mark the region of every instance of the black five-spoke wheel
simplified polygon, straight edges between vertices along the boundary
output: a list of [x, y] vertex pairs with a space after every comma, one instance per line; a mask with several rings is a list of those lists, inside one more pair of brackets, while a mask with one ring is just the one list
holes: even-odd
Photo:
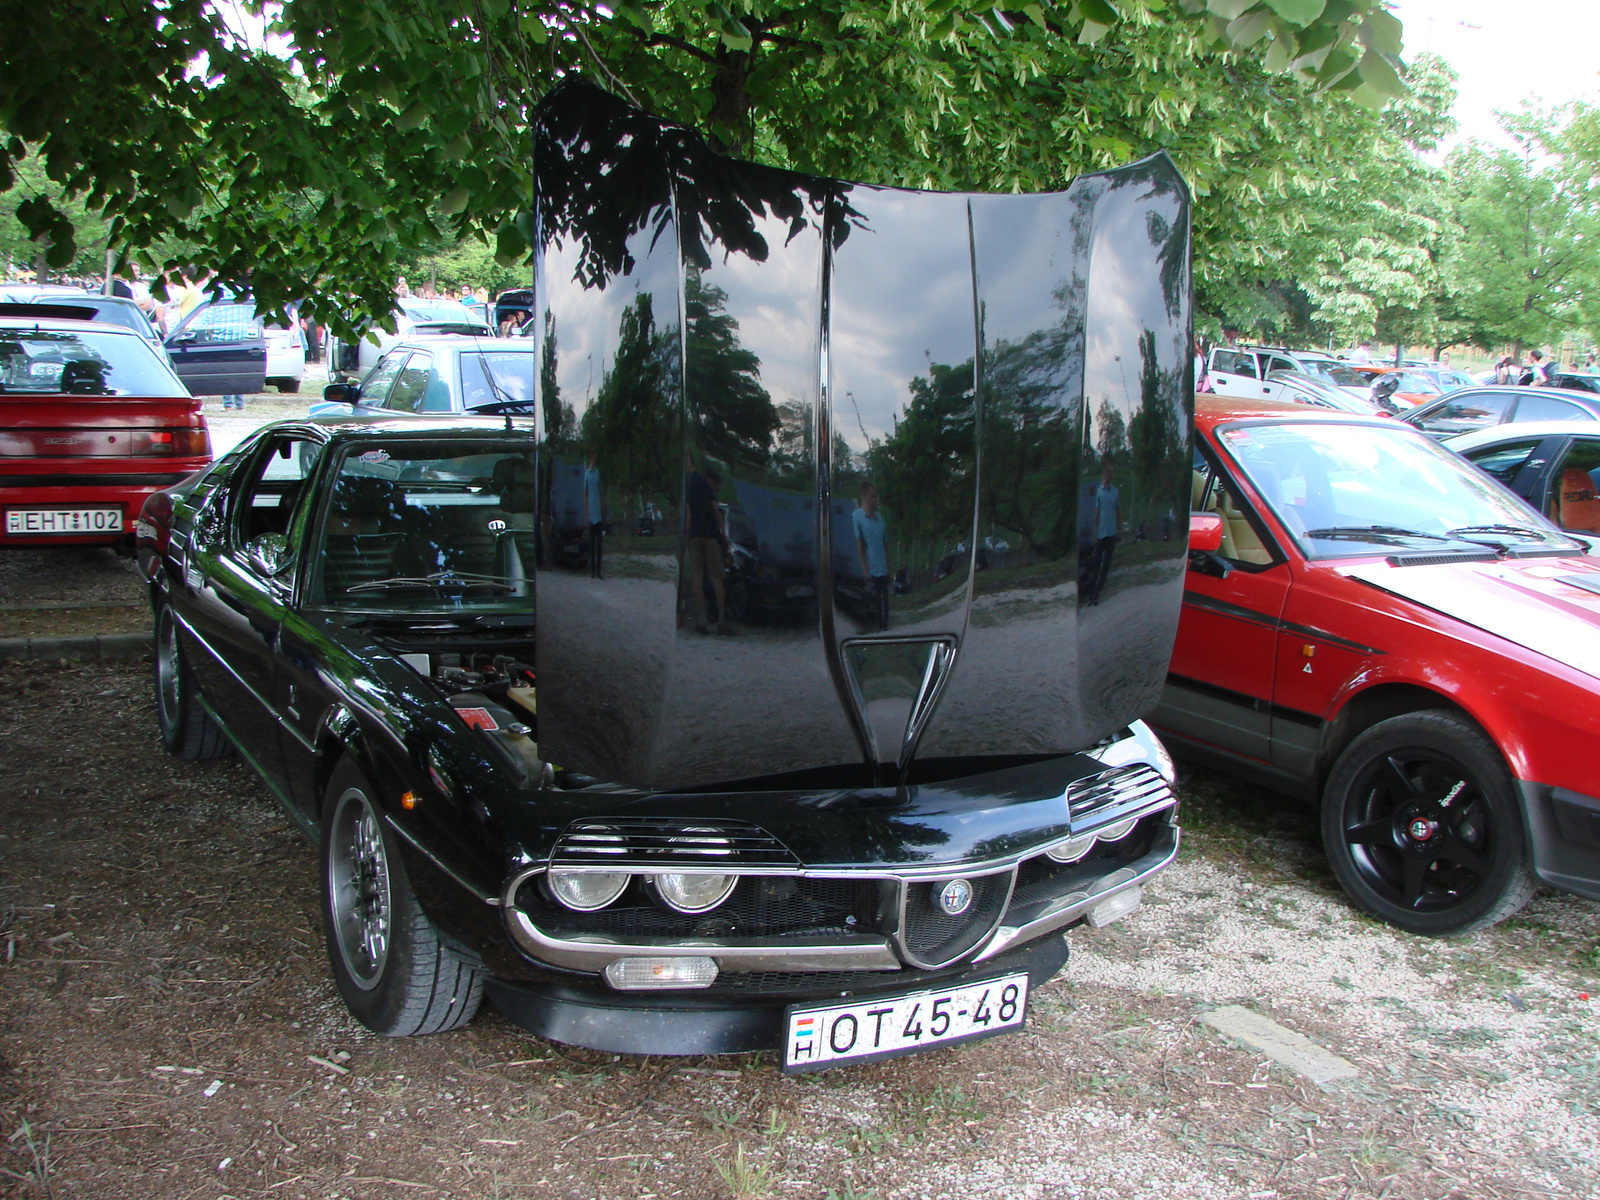
[[1322, 821], [1325, 846], [1332, 866], [1342, 885], [1361, 908], [1409, 931], [1434, 935], [1461, 935], [1497, 922], [1519, 909], [1532, 894], [1519, 806], [1509, 772], [1493, 743], [1472, 722], [1446, 711], [1426, 711], [1395, 717], [1371, 727], [1351, 742], [1333, 767], [1324, 795]]

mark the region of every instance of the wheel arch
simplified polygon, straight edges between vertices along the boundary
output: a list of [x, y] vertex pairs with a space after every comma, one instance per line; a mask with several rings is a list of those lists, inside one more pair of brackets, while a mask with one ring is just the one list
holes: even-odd
[[324, 798], [338, 765], [347, 755], [370, 782], [377, 779], [368, 741], [357, 717], [348, 707], [340, 705], [331, 710], [318, 733], [314, 758], [314, 794], [317, 807], [316, 818], [321, 820]]
[[1417, 683], [1397, 681], [1381, 681], [1350, 695], [1331, 720], [1325, 725], [1317, 762], [1317, 793], [1319, 800], [1335, 763], [1346, 747], [1363, 732], [1382, 721], [1415, 712], [1434, 710], [1450, 712], [1472, 722], [1494, 745], [1515, 776], [1516, 761], [1501, 738], [1494, 732], [1493, 724], [1449, 694]]

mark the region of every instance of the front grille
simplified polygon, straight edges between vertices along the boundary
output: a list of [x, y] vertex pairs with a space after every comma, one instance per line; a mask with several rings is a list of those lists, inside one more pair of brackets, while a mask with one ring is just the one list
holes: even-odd
[[975, 948], [993, 930], [1004, 910], [1014, 874], [1008, 871], [967, 878], [973, 892], [970, 904], [963, 912], [953, 915], [945, 913], [935, 899], [948, 880], [909, 882], [906, 888], [904, 915], [900, 939], [907, 959], [919, 966], [938, 966], [954, 961]]
[[1148, 764], [1139, 763], [1113, 769], [1076, 781], [1067, 788], [1066, 795], [1073, 826], [1080, 829], [1094, 813], [1114, 807], [1128, 807], [1170, 796], [1170, 789], [1160, 774]]
[[639, 862], [670, 869], [673, 865], [799, 867], [799, 859], [773, 835], [754, 825], [734, 820], [616, 816], [572, 822], [558, 840], [551, 854], [552, 866], [610, 863]]
[[527, 882], [518, 893], [517, 904], [543, 932], [556, 937], [602, 936], [621, 940], [706, 938], [727, 939], [766, 938], [847, 937], [875, 932], [881, 885], [875, 881], [808, 879], [786, 876], [747, 876], [740, 878], [728, 900], [707, 914], [682, 914], [661, 907], [649, 898], [636, 880], [616, 903], [595, 912], [583, 913], [568, 910], [546, 898], [536, 878]]

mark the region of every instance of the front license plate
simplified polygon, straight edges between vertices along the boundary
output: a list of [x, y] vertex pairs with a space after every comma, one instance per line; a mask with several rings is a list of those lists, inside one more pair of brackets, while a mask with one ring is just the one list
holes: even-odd
[[835, 1005], [790, 1007], [787, 1011], [784, 1073], [792, 1074], [852, 1062], [866, 1062], [914, 1052], [925, 1048], [973, 1040], [1020, 1027], [1024, 1022], [1029, 979], [1025, 972], [965, 984], [959, 987]]
[[6, 510], [6, 531], [8, 535], [49, 535], [103, 533], [121, 533], [123, 528], [123, 513], [121, 508], [105, 508], [45, 509]]

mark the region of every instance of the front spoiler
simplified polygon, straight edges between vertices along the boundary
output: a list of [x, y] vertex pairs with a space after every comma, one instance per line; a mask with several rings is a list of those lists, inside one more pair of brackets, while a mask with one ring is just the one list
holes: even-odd
[[[785, 1009], [797, 1000], [794, 996], [737, 999], [682, 993], [631, 993], [560, 983], [517, 983], [490, 978], [485, 991], [502, 1015], [517, 1026], [548, 1040], [608, 1053], [679, 1056], [739, 1053], [783, 1048]], [[1004, 971], [1028, 971], [1031, 991], [1052, 978], [1066, 963], [1070, 952], [1064, 937], [1044, 937], [1012, 952], [953, 970], [866, 975], [861, 985], [814, 998], [818, 1004], [841, 998], [899, 994], [949, 986]]]

